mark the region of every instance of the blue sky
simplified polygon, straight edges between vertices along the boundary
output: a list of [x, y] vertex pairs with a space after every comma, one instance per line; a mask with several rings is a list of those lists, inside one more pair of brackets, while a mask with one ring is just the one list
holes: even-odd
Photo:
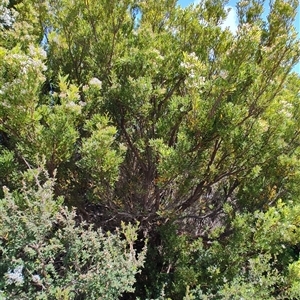
[[[228, 26], [232, 28], [234, 28], [235, 25], [236, 27], [235, 12], [233, 9], [229, 14], [227, 19], [226, 22], [226, 26]], [[300, 7], [298, 7], [298, 12], [297, 17], [295, 22], [295, 26], [298, 32], [299, 39], [300, 37]], [[178, 2], [180, 5], [184, 7], [189, 5], [193, 3], [195, 1], [193, 0], [179, 0]], [[234, 8], [237, 2], [238, 1], [233, 0], [229, 0], [228, 5], [229, 6]], [[300, 64], [299, 62], [295, 68], [295, 71], [299, 73], [300, 75]]]

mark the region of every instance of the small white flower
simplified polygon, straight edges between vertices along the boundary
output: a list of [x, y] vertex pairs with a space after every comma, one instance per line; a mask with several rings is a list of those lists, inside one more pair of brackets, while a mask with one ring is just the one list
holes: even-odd
[[220, 73], [220, 77], [224, 79], [226, 79], [228, 76], [228, 72], [224, 70], [221, 70]]
[[200, 84], [204, 84], [206, 79], [205, 78], [204, 76], [200, 76], [199, 78], [199, 82]]
[[41, 279], [39, 275], [32, 275], [32, 281], [36, 283], [40, 282]]
[[60, 98], [66, 98], [67, 97], [67, 93], [63, 92], [62, 91], [59, 95]]
[[198, 60], [198, 58], [195, 53], [196, 52], [192, 52], [192, 54], [191, 52], [189, 56], [193, 59], [196, 60]]
[[66, 107], [71, 108], [76, 107], [77, 106], [74, 101], [71, 101], [67, 103], [66, 106]]
[[100, 90], [102, 86], [102, 83], [99, 79], [94, 77], [95, 78], [90, 79], [89, 84], [89, 85], [93, 85], [99, 88]]
[[189, 75], [190, 78], [195, 78], [195, 74], [193, 70], [192, 69]]
[[186, 63], [185, 62], [181, 62], [180, 65], [180, 67], [185, 68], [186, 68]]
[[89, 89], [88, 85], [84, 85], [82, 88], [83, 92], [87, 91]]

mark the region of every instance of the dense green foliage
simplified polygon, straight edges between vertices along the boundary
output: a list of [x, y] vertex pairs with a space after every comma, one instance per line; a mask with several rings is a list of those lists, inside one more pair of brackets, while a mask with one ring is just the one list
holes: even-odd
[[[62, 205], [62, 199], [54, 199], [53, 194], [54, 181], [39, 169], [33, 169], [25, 173], [21, 192], [10, 193], [7, 188], [4, 188], [5, 196], [1, 203], [0, 214], [1, 225], [0, 232], [1, 239], [0, 246], [1, 259], [0, 263], [2, 299], [54, 299], [116, 299], [124, 292], [133, 291], [132, 286], [135, 281], [135, 275], [138, 269], [142, 266], [145, 252], [140, 253], [137, 257], [133, 245], [136, 239], [136, 228], [130, 225], [126, 226], [123, 223], [121, 232], [104, 234], [101, 229], [93, 230], [92, 226], [84, 222], [76, 223], [76, 213], [74, 209], [70, 210]], [[121, 233], [124, 238], [119, 238]]]
[[[264, 18], [264, 0], [240, 1], [237, 6], [239, 24], [235, 32], [221, 26], [227, 15], [226, 2], [221, 0], [205, 0], [184, 9], [177, 5], [175, 0], [48, 0], [44, 1], [22, 0], [14, 1], [0, 0], [0, 179], [3, 189], [0, 208], [1, 274], [0, 288], [8, 297], [18, 299], [41, 297], [46, 299], [93, 298], [113, 299], [125, 292], [124, 298], [219, 299], [300, 299], [300, 279], [299, 243], [300, 177], [300, 77], [291, 71], [300, 58], [299, 43], [294, 25], [298, 0], [277, 0], [269, 2], [268, 15]], [[123, 227], [123, 236], [102, 232], [138, 222], [138, 233], [129, 225]], [[7, 276], [20, 272], [23, 277], [22, 284], [10, 283]], [[146, 259], [141, 274], [137, 274], [142, 262], [146, 238], [148, 242]], [[114, 265], [113, 270], [102, 266]], [[78, 262], [72, 253], [78, 253]], [[135, 258], [135, 251], [142, 254]]]

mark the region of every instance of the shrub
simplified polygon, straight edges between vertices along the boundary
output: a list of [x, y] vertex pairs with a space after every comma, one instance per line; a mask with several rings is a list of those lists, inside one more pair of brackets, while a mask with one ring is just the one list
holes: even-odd
[[136, 232], [136, 226], [122, 224], [121, 229], [117, 229], [115, 233], [105, 233], [100, 229], [96, 230], [85, 222], [79, 222], [75, 210], [62, 206], [62, 198], [54, 199], [53, 192], [54, 180], [49, 178], [46, 172], [41, 169], [31, 169], [24, 173], [23, 187], [18, 191], [11, 192], [4, 186], [4, 197], [0, 203], [0, 257], [0, 295], [5, 299], [116, 299], [124, 292], [132, 292], [135, 279], [135, 275], [143, 264], [145, 249], [138, 255], [133, 247], [134, 241], [137, 237]]

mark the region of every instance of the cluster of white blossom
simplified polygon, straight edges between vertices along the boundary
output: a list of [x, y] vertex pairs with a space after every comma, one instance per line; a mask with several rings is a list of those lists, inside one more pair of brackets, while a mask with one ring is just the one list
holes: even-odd
[[163, 57], [158, 49], [154, 48], [155, 49], [151, 49], [151, 53], [153, 53], [158, 60], [164, 60], [164, 57]]
[[0, 30], [4, 28], [5, 27], [12, 27], [15, 21], [17, 13], [16, 12], [9, 9], [7, 7], [9, 3], [9, 1], [7, 0], [0, 0]]
[[197, 56], [194, 52], [191, 53], [185, 56], [185, 58], [183, 62], [181, 62], [180, 67], [186, 71], [188, 75], [188, 76], [186, 80], [186, 85], [189, 87], [199, 88], [205, 84], [205, 77], [199, 75], [199, 70], [201, 73], [202, 65]]
[[188, 69], [193, 69], [195, 65], [199, 60], [199, 59], [195, 53], [196, 52], [193, 52], [191, 53], [187, 55], [186, 54], [186, 58], [184, 62], [181, 62], [180, 66], [183, 68]]
[[83, 103], [81, 100], [81, 103], [77, 104], [73, 101], [67, 101], [65, 105], [66, 108], [71, 112], [77, 114], [77, 115], [81, 113], [82, 107], [83, 106], [85, 106], [81, 104]]
[[243, 7], [245, 7], [249, 5], [250, 3], [250, 1], [246, 0], [242, 1], [241, 1], [237, 3], [238, 6], [242, 8]]
[[[9, 285], [13, 284], [18, 285], [22, 285], [24, 281], [23, 272], [23, 265], [18, 265], [12, 270], [13, 269], [8, 269], [8, 272], [5, 274], [6, 282]], [[32, 281], [37, 284], [39, 284], [41, 283], [41, 279], [39, 275], [35, 274], [36, 275], [32, 275]], [[1, 290], [0, 292], [0, 297], [1, 295]], [[2, 299], [1, 297], [0, 299]]]
[[91, 86], [94, 86], [98, 88], [99, 89], [103, 88], [102, 87], [102, 83], [98, 78], [94, 77], [95, 78], [91, 78], [89, 82], [90, 87]]
[[150, 58], [150, 62], [149, 66], [151, 66], [152, 70], [154, 70], [155, 73], [158, 73], [160, 69], [161, 62], [164, 60], [164, 56], [162, 55], [161, 54], [159, 50], [155, 48], [150, 48], [147, 53], [148, 58]]
[[22, 273], [23, 269], [23, 265], [20, 265], [16, 267], [12, 270], [10, 268], [7, 273], [5, 275], [7, 284], [9, 284], [22, 285], [24, 281], [24, 278]]
[[45, 60], [47, 58], [47, 54], [45, 50], [41, 47], [37, 47], [32, 44], [30, 44], [28, 48], [29, 54], [30, 56], [35, 58], [38, 59], [36, 58], [43, 60]]
[[[39, 84], [45, 80], [44, 72], [47, 70], [46, 66], [43, 62], [42, 58], [46, 56], [43, 50], [39, 48], [33, 48], [29, 49], [30, 55], [27, 55], [23, 53], [8, 53], [4, 57], [4, 61], [7, 67], [13, 70], [11, 76], [5, 79], [5, 82], [3, 82], [0, 91], [0, 95], [11, 94], [12, 90], [19, 89], [21, 93], [26, 94], [28, 86], [23, 84], [28, 80], [32, 81], [34, 78], [35, 84]], [[5, 103], [0, 103], [3, 105]]]
[[239, 26], [238, 31], [241, 32], [247, 32], [251, 30], [253, 25], [249, 23], [243, 23]]
[[255, 43], [259, 43], [261, 40], [261, 36], [262, 32], [261, 28], [257, 25], [248, 23], [243, 23], [243, 24], [239, 26], [238, 31], [239, 35], [244, 36], [250, 41], [250, 40], [254, 42]]
[[269, 128], [269, 123], [265, 120], [261, 118], [259, 118], [258, 121], [258, 125], [262, 133], [263, 132], [267, 132]]
[[174, 26], [170, 26], [166, 25], [165, 28], [165, 30], [171, 34], [171, 35], [175, 37], [177, 35], [178, 31], [178, 29]]
[[[1, 88], [0, 92], [0, 96], [3, 95], [11, 95], [14, 88], [15, 87], [21, 87], [22, 85], [22, 80], [19, 78], [15, 78], [13, 81], [4, 83]], [[1, 105], [2, 107], [11, 108], [11, 104], [5, 98], [4, 100], [5, 96], [2, 100], [1, 98]], [[24, 92], [26, 92], [25, 90], [24, 88]]]
[[[37, 75], [41, 75], [43, 72], [47, 70], [47, 68], [43, 61], [46, 57], [46, 53], [43, 49], [39, 47], [29, 46], [29, 55], [28, 55], [21, 53], [8, 53], [8, 55], [6, 55], [5, 59], [9, 64], [14, 65], [19, 65], [20, 75], [26, 76], [28, 73], [33, 72], [37, 74]], [[45, 78], [41, 78], [42, 80]]]
[[279, 112], [280, 113], [284, 115], [285, 115], [286, 118], [292, 118], [293, 116], [293, 111], [292, 113], [293, 105], [285, 100], [282, 100], [281, 103], [282, 107]]
[[39, 60], [28, 57], [26, 60], [21, 61], [21, 65], [20, 72], [21, 74], [25, 75], [29, 72], [32, 71], [40, 71], [44, 72], [47, 69], [45, 65]]

